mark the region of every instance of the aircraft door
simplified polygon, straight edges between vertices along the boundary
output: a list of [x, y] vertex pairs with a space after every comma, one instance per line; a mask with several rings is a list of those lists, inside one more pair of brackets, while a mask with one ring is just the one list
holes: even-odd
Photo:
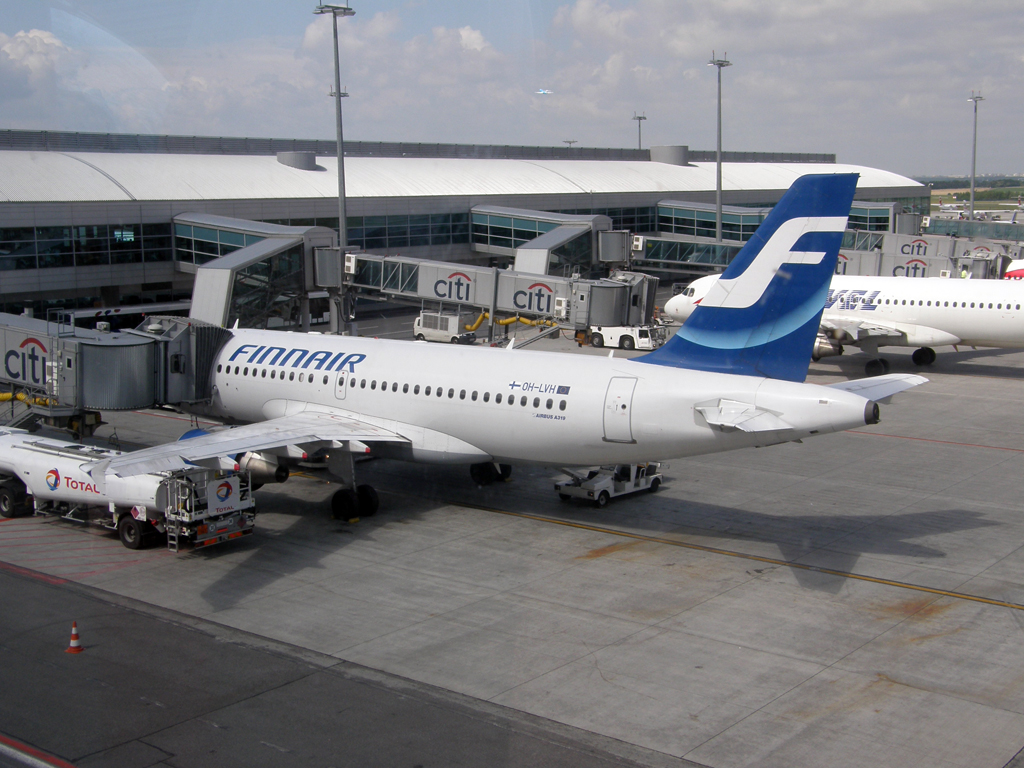
[[348, 386], [348, 371], [337, 371], [337, 377], [335, 385], [335, 394], [337, 399], [345, 400]]
[[631, 403], [636, 382], [636, 378], [630, 377], [613, 377], [609, 383], [605, 399], [603, 420], [605, 441], [630, 443], [634, 442], [631, 429]]

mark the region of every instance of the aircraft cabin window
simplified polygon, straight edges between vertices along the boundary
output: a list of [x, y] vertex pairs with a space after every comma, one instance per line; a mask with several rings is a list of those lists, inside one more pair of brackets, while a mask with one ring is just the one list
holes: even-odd
[[234, 370], [234, 374], [237, 375], [239, 374], [239, 366], [235, 366]]
[[393, 381], [392, 386], [392, 390], [391, 390], [393, 393], [397, 392], [398, 388], [398, 383]]
[[989, 303], [988, 306], [989, 309], [993, 308], [993, 307], [992, 303]]
[[437, 387], [436, 390], [436, 396], [440, 398], [441, 397], [443, 396], [443, 388], [441, 387]]
[[906, 305], [906, 300], [902, 300], [902, 305]]
[[[310, 373], [307, 378], [307, 383], [309, 384], [313, 384], [314, 382], [314, 374]], [[326, 382], [326, 378], [325, 376], [325, 380]]]
[[364, 379], [362, 379], [360, 384], [360, 388], [363, 389], [365, 389], [367, 381]]
[[539, 408], [540, 404], [540, 399], [539, 397], [535, 397], [533, 403], [533, 407], [535, 408]]
[[970, 306], [972, 308], [976, 307], [975, 306], [975, 304], [973, 301]]
[[510, 406], [513, 406], [515, 403], [515, 398], [513, 395], [509, 395], [508, 399], [507, 401]]
[[276, 371], [273, 369], [271, 369], [270, 373], [270, 377], [271, 379], [275, 379], [276, 377]]
[[449, 387], [448, 394], [448, 398], [450, 399], [454, 398], [454, 393], [455, 395], [454, 389], [450, 388]]
[[947, 301], [943, 303], [944, 308], [949, 306], [949, 302]]
[[248, 367], [245, 367], [243, 370], [243, 375], [246, 376], [248, 375], [248, 371], [249, 371]]
[[932, 302], [930, 301], [928, 301], [927, 304], [927, 306], [931, 306]]
[[1020, 310], [1020, 304], [1015, 305], [1015, 307], [1016, 310]]
[[465, 390], [461, 390], [459, 395], [460, 399], [460, 400], [464, 400], [466, 396], [466, 392]]
[[1002, 309], [1002, 307], [1001, 303], [997, 305], [997, 309]]
[[289, 375], [289, 381], [294, 381], [295, 375], [295, 373], [294, 372], [290, 372]]
[[431, 392], [431, 388], [432, 387], [429, 386], [425, 387], [424, 392], [425, 396], [430, 396]]
[[298, 379], [299, 383], [302, 383], [304, 380], [304, 373], [300, 373]]
[[325, 385], [327, 384], [329, 379], [328, 375], [324, 375], [322, 384], [323, 383]]
[[553, 400], [549, 398], [546, 402], [546, 408], [547, 410], [551, 410], [553, 406]]
[[525, 395], [521, 397], [521, 399], [520, 403], [522, 407], [526, 407], [527, 403], [527, 398]]
[[[497, 393], [495, 396], [495, 403], [499, 405], [502, 401], [503, 396], [502, 393]], [[485, 402], [486, 400], [486, 395], [485, 397]]]
[[489, 402], [490, 396], [489, 392], [485, 392], [483, 396], [483, 402]]
[[376, 390], [377, 383], [376, 380], [372, 380], [371, 383], [371, 387], [370, 385], [371, 390]]
[[420, 385], [415, 385], [413, 391], [414, 395], [418, 395], [420, 392]]
[[913, 306], [914, 306], [914, 300], [910, 300], [910, 305]]
[[561, 400], [559, 404], [559, 410], [564, 411], [566, 410], [566, 402], [565, 400]]
[[409, 386], [406, 382], [406, 384], [403, 384], [403, 394], [407, 394], [409, 391]]
[[355, 388], [357, 381], [353, 376], [350, 380], [350, 386]]
[[222, 365], [218, 363], [217, 370], [218, 373], [222, 372]]
[[473, 391], [471, 395], [471, 400], [475, 402], [476, 401], [478, 396], [478, 392], [477, 391]]
[[267, 373], [266, 369], [262, 369], [261, 372], [261, 378], [266, 378], [267, 374]]
[[343, 376], [339, 376], [337, 383], [339, 387], [344, 386], [344, 378]]

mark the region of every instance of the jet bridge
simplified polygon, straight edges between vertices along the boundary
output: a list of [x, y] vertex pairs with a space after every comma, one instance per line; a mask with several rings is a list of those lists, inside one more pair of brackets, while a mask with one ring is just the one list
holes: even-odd
[[[550, 319], [566, 327], [582, 329], [592, 325], [617, 326], [652, 324], [657, 278], [637, 273], [615, 271], [610, 277], [597, 280], [527, 273], [488, 267], [396, 256], [384, 256], [362, 253], [347, 253], [343, 263], [337, 248], [318, 248], [315, 255], [316, 283], [322, 287], [344, 287], [416, 302], [458, 306], [488, 313], [493, 322], [497, 314], [535, 319]], [[337, 264], [343, 264], [343, 274], [337, 271]]]
[[203, 401], [211, 397], [211, 368], [217, 352], [230, 336], [230, 330], [187, 318], [150, 316], [136, 330], [113, 332], [75, 327], [71, 316], [63, 313], [48, 321], [0, 313], [0, 402], [11, 402], [9, 419], [26, 423], [29, 417], [82, 436], [91, 433], [100, 422], [99, 410], [132, 410], [156, 405]]

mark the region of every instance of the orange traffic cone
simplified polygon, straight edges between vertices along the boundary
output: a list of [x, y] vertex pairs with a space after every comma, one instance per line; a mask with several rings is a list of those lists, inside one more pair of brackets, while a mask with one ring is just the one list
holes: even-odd
[[75, 654], [83, 652], [84, 649], [81, 647], [77, 627], [77, 622], [73, 621], [71, 637], [69, 646], [66, 650], [66, 653], [73, 653]]

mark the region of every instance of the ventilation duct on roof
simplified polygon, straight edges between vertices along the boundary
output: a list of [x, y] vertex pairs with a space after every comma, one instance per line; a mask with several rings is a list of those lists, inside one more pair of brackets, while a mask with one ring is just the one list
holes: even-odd
[[689, 149], [687, 145], [677, 145], [675, 146], [652, 146], [650, 149], [650, 158], [652, 162], [656, 162], [684, 166], [689, 165], [688, 161]]
[[278, 152], [276, 155], [278, 162], [284, 165], [303, 170], [317, 170], [316, 155], [312, 152], [290, 151]]

